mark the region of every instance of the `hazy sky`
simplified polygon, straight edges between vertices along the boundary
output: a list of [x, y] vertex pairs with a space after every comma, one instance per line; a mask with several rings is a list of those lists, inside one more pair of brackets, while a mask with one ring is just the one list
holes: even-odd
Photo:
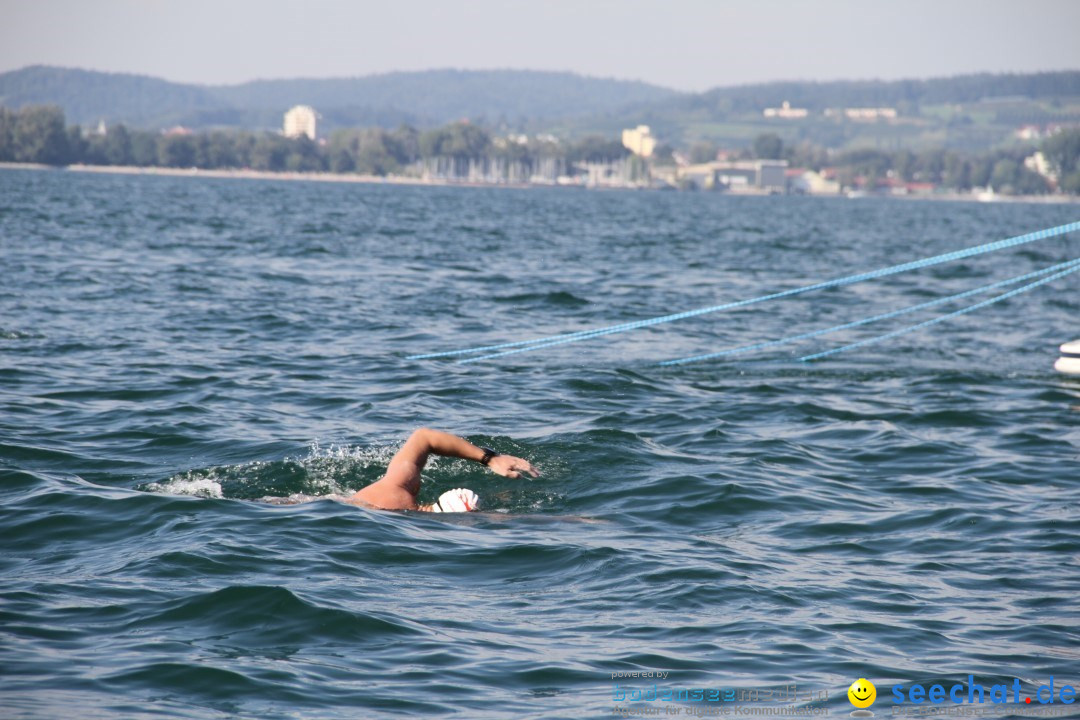
[[225, 85], [260, 78], [355, 76], [389, 71], [440, 68], [509, 68], [567, 70], [589, 75], [641, 80], [687, 90], [771, 80], [934, 77], [960, 73], [1080, 69], [1080, 0], [517, 0], [211, 0], [0, 0], [0, 72], [37, 63], [144, 74], [176, 81]]

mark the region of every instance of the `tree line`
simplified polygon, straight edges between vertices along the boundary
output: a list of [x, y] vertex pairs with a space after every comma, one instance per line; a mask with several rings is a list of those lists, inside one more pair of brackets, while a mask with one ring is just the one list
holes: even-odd
[[[989, 187], [1005, 194], [1032, 195], [1046, 194], [1055, 190], [1047, 178], [1027, 167], [1025, 161], [1033, 153], [1033, 148], [998, 149], [982, 153], [971, 153], [942, 149], [929, 149], [917, 153], [909, 150], [886, 151], [874, 149], [831, 150], [807, 142], [788, 147], [775, 133], [763, 133], [738, 155], [743, 159], [786, 159], [791, 167], [820, 171], [827, 168], [835, 170], [840, 183], [847, 187], [860, 186], [871, 190], [890, 177], [905, 182], [923, 182], [957, 191]], [[1044, 154], [1050, 169], [1057, 177], [1057, 188], [1068, 194], [1080, 194], [1080, 127], [1060, 131], [1044, 139], [1038, 149]], [[712, 142], [697, 142], [688, 149], [687, 157], [690, 162], [705, 162], [715, 158], [720, 148]]]
[[[837, 168], [839, 181], [846, 186], [860, 185], [871, 190], [887, 178], [908, 182], [931, 183], [954, 191], [991, 187], [998, 192], [1017, 195], [1041, 195], [1055, 191], [1055, 185], [1045, 176], [1028, 167], [1025, 161], [1033, 154], [1033, 148], [1011, 148], [972, 153], [941, 149], [929, 149], [917, 153], [907, 150], [885, 151], [870, 149], [860, 149], [829, 153], [819, 148], [799, 146], [786, 153], [792, 165], [817, 169], [828, 167]], [[1056, 189], [1069, 194], [1080, 194], [1080, 129], [1061, 131], [1045, 139], [1039, 147], [1057, 180]]]
[[375, 128], [336, 130], [323, 145], [305, 137], [287, 138], [272, 132], [214, 131], [195, 133], [164, 133], [130, 129], [122, 125], [110, 126], [104, 134], [84, 132], [78, 125], [66, 126], [63, 110], [52, 106], [31, 106], [15, 111], [0, 107], [0, 161], [62, 165], [75, 164], [214, 169], [248, 169], [268, 171], [321, 171], [383, 175], [398, 173], [425, 158], [501, 158], [524, 161], [557, 156], [569, 162], [600, 162], [620, 160], [631, 154], [619, 142], [592, 136], [571, 144], [533, 139], [517, 141], [496, 138], [479, 126], [461, 122], [423, 132], [405, 124], [394, 130]]
[[[401, 173], [417, 162], [444, 157], [462, 161], [485, 158], [536, 165], [545, 159], [558, 158], [567, 165], [624, 160], [631, 153], [616, 140], [593, 136], [569, 144], [550, 138], [495, 138], [487, 129], [468, 123], [456, 123], [424, 132], [404, 124], [393, 131], [379, 128], [336, 130], [324, 145], [302, 138], [287, 138], [272, 132], [214, 131], [192, 134], [172, 134], [129, 129], [117, 124], [103, 134], [85, 133], [78, 125], [66, 126], [63, 110], [50, 106], [32, 106], [14, 111], [0, 107], [0, 161], [65, 165], [74, 163], [185, 168], [354, 173], [385, 175]], [[925, 182], [960, 191], [989, 186], [1002, 193], [1043, 194], [1053, 190], [1045, 177], [1027, 168], [1024, 161], [1032, 149], [1004, 149], [978, 154], [939, 149], [920, 152], [861, 149], [837, 152], [809, 144], [786, 146], [777, 134], [763, 133], [741, 153], [744, 158], [787, 159], [791, 166], [811, 169], [836, 168], [842, 184], [873, 188], [887, 177], [909, 182]], [[1045, 139], [1040, 147], [1064, 192], [1080, 195], [1080, 129], [1062, 130]], [[686, 152], [691, 162], [715, 159], [719, 148], [709, 143], [697, 143]], [[654, 161], [663, 163], [672, 157], [673, 148], [663, 145]]]

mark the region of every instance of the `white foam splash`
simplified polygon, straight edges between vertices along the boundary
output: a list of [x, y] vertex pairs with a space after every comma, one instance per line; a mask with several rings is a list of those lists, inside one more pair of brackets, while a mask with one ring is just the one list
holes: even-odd
[[324, 446], [316, 439], [311, 442], [306, 455], [288, 456], [276, 461], [256, 460], [240, 464], [191, 469], [162, 481], [147, 484], [142, 489], [152, 492], [212, 498], [249, 496], [260, 491], [273, 493], [274, 476], [280, 473], [292, 474], [302, 473], [304, 485], [293, 494], [313, 498], [351, 495], [357, 488], [358, 481], [365, 485], [380, 476], [401, 445], [356, 446], [345, 444], [331, 444]]
[[178, 476], [161, 483], [149, 483], [144, 489], [150, 492], [221, 499], [223, 495], [221, 484], [211, 477], [193, 477], [190, 472], [183, 475]]
[[307, 475], [305, 493], [319, 496], [339, 494], [351, 494], [355, 489], [347, 486], [355, 484], [355, 474], [375, 467], [380, 475], [398, 449], [394, 446], [384, 446], [362, 447], [343, 444], [332, 444], [323, 447], [317, 439], [310, 443], [307, 456], [301, 457], [286, 457], [284, 461], [295, 463], [303, 467]]
[[310, 442], [308, 455], [304, 458], [285, 458], [307, 465], [310, 461], [323, 459], [338, 460], [359, 461], [364, 468], [375, 464], [386, 465], [397, 451], [399, 446], [390, 445], [366, 447], [353, 446], [347, 444], [341, 445], [332, 443], [324, 448], [317, 439]]

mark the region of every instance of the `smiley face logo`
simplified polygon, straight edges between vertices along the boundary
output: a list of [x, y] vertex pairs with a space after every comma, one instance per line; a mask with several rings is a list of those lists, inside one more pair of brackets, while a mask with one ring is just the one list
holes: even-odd
[[857, 708], [866, 708], [872, 705], [876, 699], [876, 687], [870, 682], [864, 678], [860, 678], [852, 683], [848, 690], [848, 697], [850, 702]]

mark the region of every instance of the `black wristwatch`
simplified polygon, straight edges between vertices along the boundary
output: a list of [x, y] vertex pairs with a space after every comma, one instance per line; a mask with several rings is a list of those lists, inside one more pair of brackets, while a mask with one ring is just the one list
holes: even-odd
[[479, 461], [481, 465], [487, 466], [492, 458], [497, 456], [500, 454], [494, 450], [490, 448], [484, 447], [480, 447], [484, 452], [483, 456]]

